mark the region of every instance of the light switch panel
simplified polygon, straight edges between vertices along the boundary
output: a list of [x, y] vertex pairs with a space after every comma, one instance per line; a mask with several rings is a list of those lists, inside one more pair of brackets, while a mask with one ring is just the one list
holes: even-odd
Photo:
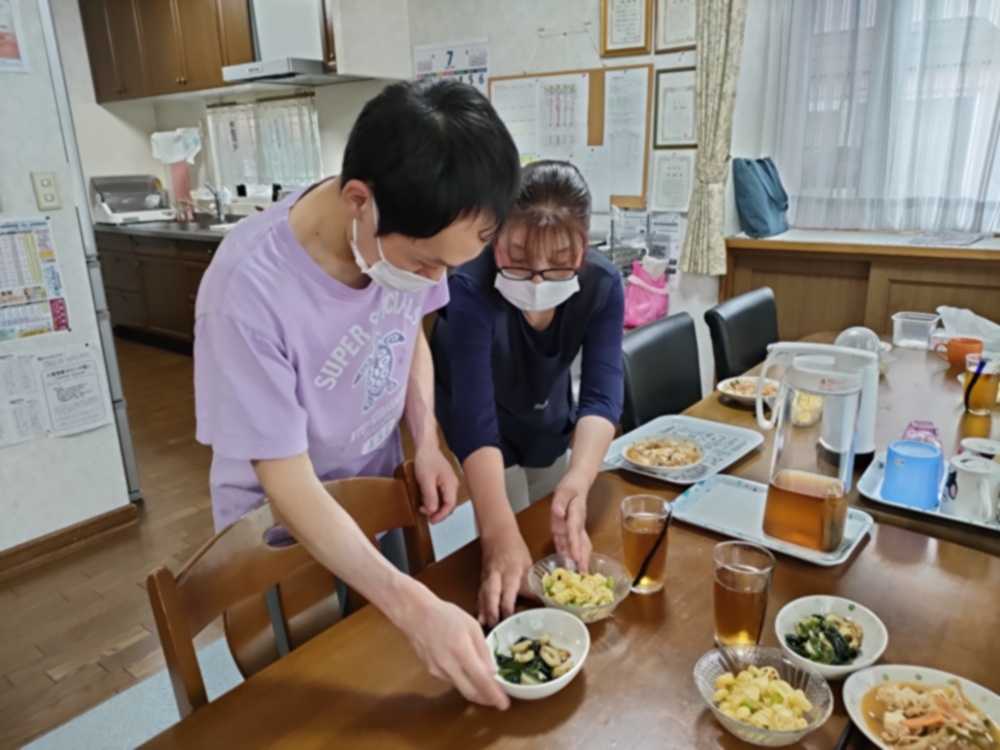
[[57, 209], [61, 207], [61, 200], [55, 173], [49, 172], [32, 172], [31, 177], [38, 209], [42, 211]]

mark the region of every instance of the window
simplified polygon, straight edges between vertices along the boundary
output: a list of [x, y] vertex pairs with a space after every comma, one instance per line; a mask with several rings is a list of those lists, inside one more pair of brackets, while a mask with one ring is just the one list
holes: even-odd
[[861, 229], [995, 231], [1000, 229], [1000, 0], [776, 0], [770, 7], [771, 62], [766, 83], [770, 131], [765, 133], [791, 197], [791, 221], [795, 226]]
[[208, 110], [207, 118], [212, 160], [216, 179], [220, 185], [232, 187], [238, 184], [259, 185], [307, 185], [322, 177], [322, 169], [318, 121], [312, 94], [240, 104], [211, 106]]

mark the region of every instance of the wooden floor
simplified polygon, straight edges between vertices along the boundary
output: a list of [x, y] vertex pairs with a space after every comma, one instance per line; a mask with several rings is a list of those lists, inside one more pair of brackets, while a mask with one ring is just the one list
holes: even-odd
[[[211, 451], [194, 441], [192, 358], [118, 339], [117, 349], [144, 496], [139, 524], [90, 549], [0, 584], [0, 748], [15, 747], [79, 714], [162, 668], [163, 660], [143, 582], [148, 572], [164, 562], [174, 569], [212, 534], [208, 478]], [[201, 636], [199, 643], [220, 636], [216, 625]]]

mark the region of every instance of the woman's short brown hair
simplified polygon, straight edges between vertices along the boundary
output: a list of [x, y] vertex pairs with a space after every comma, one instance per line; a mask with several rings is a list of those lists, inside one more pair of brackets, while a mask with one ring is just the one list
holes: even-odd
[[579, 169], [568, 161], [542, 160], [530, 163], [522, 168], [518, 194], [507, 220], [507, 229], [525, 228], [524, 245], [528, 261], [534, 263], [542, 252], [556, 243], [569, 239], [573, 246], [572, 266], [579, 264], [588, 241], [591, 207], [590, 191]]

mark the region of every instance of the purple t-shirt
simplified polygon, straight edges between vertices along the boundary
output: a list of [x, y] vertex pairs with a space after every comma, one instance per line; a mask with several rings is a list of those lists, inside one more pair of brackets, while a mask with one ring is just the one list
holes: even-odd
[[223, 240], [200, 285], [196, 307], [194, 366], [198, 441], [214, 448], [210, 479], [215, 528], [219, 531], [262, 503], [263, 494], [250, 460], [290, 457], [307, 451], [320, 479], [391, 475], [401, 460], [398, 424], [402, 415], [415, 341], [424, 315], [448, 303], [446, 278], [426, 292], [406, 293], [384, 289], [373, 282], [363, 289], [347, 287], [320, 268], [295, 238], [288, 221], [289, 210], [300, 195], [293, 195], [266, 211], [241, 221]]

